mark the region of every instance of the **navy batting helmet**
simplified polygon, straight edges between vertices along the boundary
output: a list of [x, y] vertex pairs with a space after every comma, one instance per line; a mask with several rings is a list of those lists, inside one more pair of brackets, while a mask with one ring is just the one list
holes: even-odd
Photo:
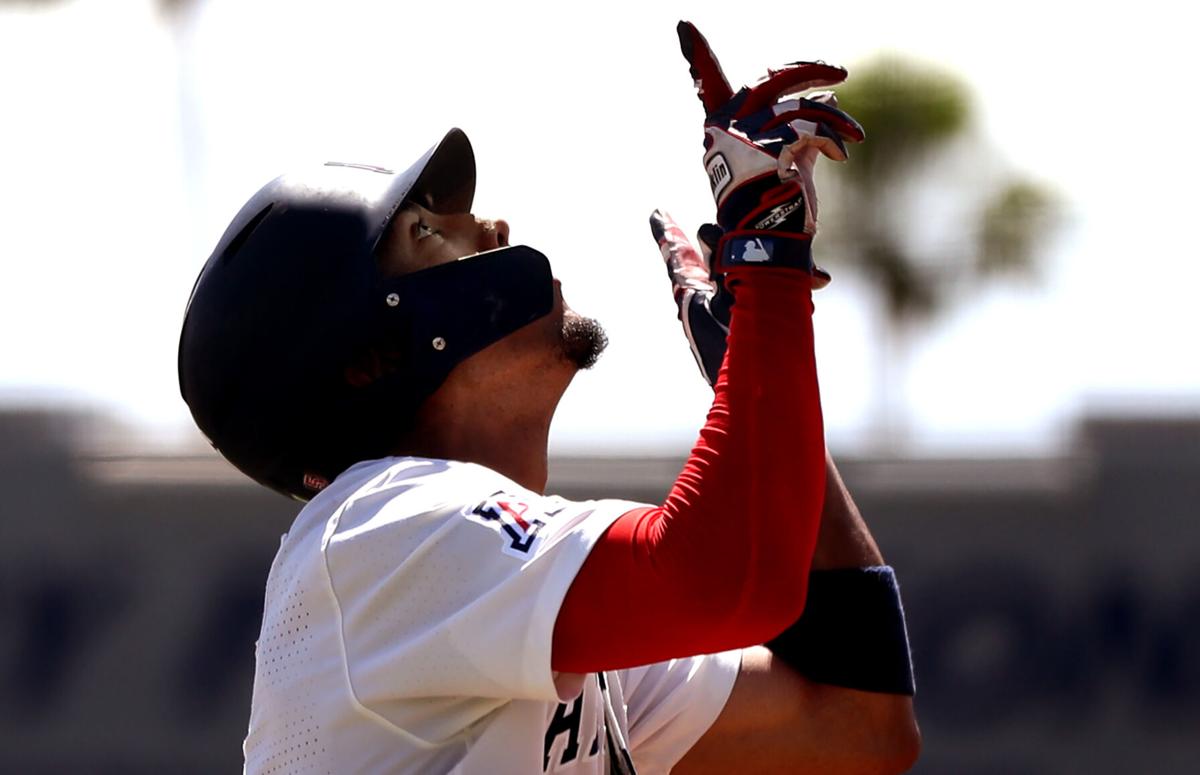
[[438, 212], [469, 212], [475, 188], [475, 159], [465, 133], [456, 128], [402, 173], [366, 165], [332, 163], [295, 175], [285, 175], [264, 186], [237, 214], [198, 277], [185, 313], [178, 359], [181, 392], [199, 428], [226, 458], [255, 481], [305, 501], [354, 462], [387, 455], [422, 403], [462, 360], [551, 311], [554, 291], [548, 262], [542, 254], [525, 246], [508, 247], [398, 277], [383, 276], [374, 251], [395, 213], [409, 197], [430, 195]]

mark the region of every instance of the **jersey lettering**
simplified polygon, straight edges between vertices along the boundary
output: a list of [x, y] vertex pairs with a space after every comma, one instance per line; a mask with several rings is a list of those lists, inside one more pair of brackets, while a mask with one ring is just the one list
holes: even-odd
[[559, 704], [545, 734], [544, 745], [544, 757], [543, 770], [548, 769], [551, 751], [555, 740], [565, 732], [568, 736], [559, 765], [565, 765], [573, 761], [579, 753], [579, 735], [582, 716], [582, 704], [584, 695], [582, 691], [571, 705], [569, 710], [565, 703]]
[[636, 770], [629, 752], [624, 743], [624, 737], [617, 726], [617, 720], [612, 714], [612, 701], [608, 690], [606, 677], [603, 672], [596, 673], [598, 684], [606, 711], [607, 722], [604, 727], [609, 761], [609, 771], [611, 775], [636, 775]]
[[618, 722], [615, 717], [608, 721], [605, 709], [609, 702], [606, 693], [606, 684], [601, 674], [595, 674], [598, 680], [593, 684], [590, 679], [582, 692], [571, 702], [558, 704], [547, 726], [544, 738], [543, 772], [573, 771], [599, 756], [603, 756], [608, 763], [605, 771], [611, 775], [635, 775], [631, 760], [622, 742], [623, 736], [618, 731], [614, 740], [612, 726]]

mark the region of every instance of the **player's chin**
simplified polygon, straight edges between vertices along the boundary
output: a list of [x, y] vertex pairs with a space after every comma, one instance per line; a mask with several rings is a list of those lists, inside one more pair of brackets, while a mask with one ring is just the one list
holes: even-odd
[[608, 344], [607, 335], [600, 323], [594, 319], [582, 316], [568, 308], [563, 313], [561, 339], [563, 358], [579, 369], [589, 369], [596, 363]]

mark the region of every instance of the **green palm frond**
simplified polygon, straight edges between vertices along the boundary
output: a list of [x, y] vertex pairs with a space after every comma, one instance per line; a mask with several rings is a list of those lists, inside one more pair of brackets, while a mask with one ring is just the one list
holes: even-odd
[[999, 192], [980, 214], [979, 248], [976, 267], [980, 275], [1004, 274], [1008, 275], [1036, 273], [1035, 255], [1038, 246], [1044, 243], [1056, 226], [1056, 202], [1048, 190], [1029, 180], [1019, 180], [1011, 183]]

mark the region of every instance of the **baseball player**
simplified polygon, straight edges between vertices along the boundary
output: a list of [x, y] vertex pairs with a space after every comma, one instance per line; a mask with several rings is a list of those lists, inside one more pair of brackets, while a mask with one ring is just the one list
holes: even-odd
[[695, 27], [681, 22], [679, 35], [705, 107], [706, 163], [717, 204], [717, 223], [701, 233], [714, 270], [664, 214], [651, 221], [671, 274], [689, 342], [714, 390], [713, 406], [690, 458], [662, 504], [606, 500], [574, 502], [546, 494], [548, 425], [574, 373], [593, 364], [606, 343], [601, 326], [568, 308], [545, 255], [510, 241], [508, 224], [471, 215], [476, 163], [465, 134], [455, 129], [406, 170], [338, 163], [272, 181], [246, 204], [220, 241], [193, 289], [180, 341], [180, 388], [200, 428], [233, 464], [266, 486], [308, 502], [281, 543], [268, 579], [245, 754], [247, 773], [431, 773], [900, 772], [912, 764], [919, 744], [911, 704], [912, 676], [898, 590], [825, 451], [813, 348], [811, 289], [829, 278], [810, 261], [816, 209], [811, 173], [818, 154], [839, 160], [863, 132], [829, 95], [782, 97], [842, 81], [844, 70], [819, 63], [796, 63], [735, 94]]

